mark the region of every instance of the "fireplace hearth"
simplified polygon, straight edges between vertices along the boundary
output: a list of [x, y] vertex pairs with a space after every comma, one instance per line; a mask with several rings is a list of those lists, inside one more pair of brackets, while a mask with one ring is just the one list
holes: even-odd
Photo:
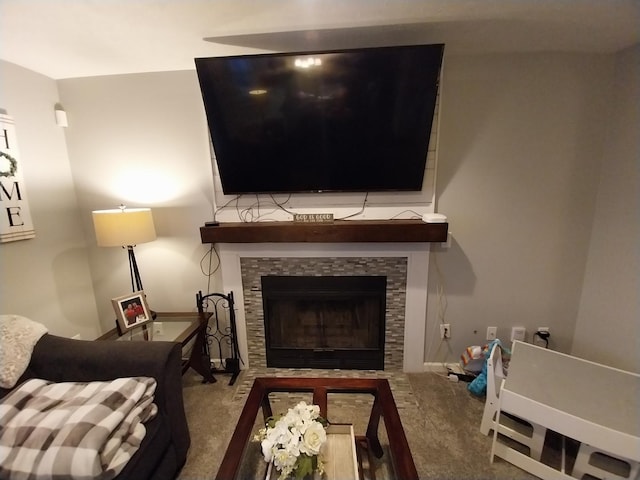
[[280, 368], [322, 368], [380, 370], [384, 369], [386, 295], [387, 276], [290, 276], [268, 275], [261, 277], [267, 367]]

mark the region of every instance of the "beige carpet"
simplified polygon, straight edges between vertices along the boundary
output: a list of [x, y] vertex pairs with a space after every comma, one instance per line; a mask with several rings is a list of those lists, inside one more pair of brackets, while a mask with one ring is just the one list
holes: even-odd
[[[305, 371], [272, 370], [260, 372], [244, 371], [233, 386], [228, 386], [228, 375], [217, 375], [218, 382], [214, 384], [201, 384], [199, 376], [190, 370], [184, 377], [184, 398], [192, 442], [187, 461], [179, 478], [183, 480], [214, 479], [236, 424], [247, 393], [255, 377], [268, 375], [321, 377], [331, 375], [388, 378], [392, 388], [420, 479], [534, 479], [535, 477], [500, 459], [491, 464], [489, 460], [491, 438], [481, 434], [479, 430], [484, 403], [483, 399], [476, 398], [467, 391], [467, 383], [451, 383], [446, 377], [433, 373], [410, 374], [382, 372], [336, 371], [309, 370]], [[329, 415], [331, 422], [353, 422], [357, 433], [362, 435], [370, 409], [368, 398], [352, 398], [344, 400], [342, 395], [329, 396]], [[285, 396], [276, 398], [272, 401], [274, 413], [285, 409], [298, 399]]]

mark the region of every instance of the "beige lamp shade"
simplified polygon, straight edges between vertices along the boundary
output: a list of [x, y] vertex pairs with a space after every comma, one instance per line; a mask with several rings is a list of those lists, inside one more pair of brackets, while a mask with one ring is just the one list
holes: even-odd
[[151, 209], [147, 208], [133, 208], [131, 209], [123, 208], [121, 209], [101, 210], [93, 211], [92, 214], [95, 232], [98, 246], [106, 247], [119, 246], [131, 246], [155, 240], [156, 236]]

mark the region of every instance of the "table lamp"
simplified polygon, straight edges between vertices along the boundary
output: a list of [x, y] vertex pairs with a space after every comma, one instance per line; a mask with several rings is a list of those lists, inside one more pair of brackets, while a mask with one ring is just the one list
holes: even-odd
[[127, 249], [128, 253], [132, 292], [143, 290], [142, 282], [135, 257], [134, 250], [135, 245], [155, 240], [156, 236], [151, 209], [147, 208], [134, 208], [128, 209], [122, 204], [118, 209], [102, 210], [93, 211], [92, 214], [95, 232], [98, 246], [107, 247], [119, 246]]

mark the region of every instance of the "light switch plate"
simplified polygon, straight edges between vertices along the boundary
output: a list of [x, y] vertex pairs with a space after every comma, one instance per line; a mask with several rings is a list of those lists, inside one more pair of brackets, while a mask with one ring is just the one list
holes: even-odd
[[495, 340], [497, 336], [497, 327], [493, 326], [489, 326], [488, 328], [487, 326], [486, 340]]

